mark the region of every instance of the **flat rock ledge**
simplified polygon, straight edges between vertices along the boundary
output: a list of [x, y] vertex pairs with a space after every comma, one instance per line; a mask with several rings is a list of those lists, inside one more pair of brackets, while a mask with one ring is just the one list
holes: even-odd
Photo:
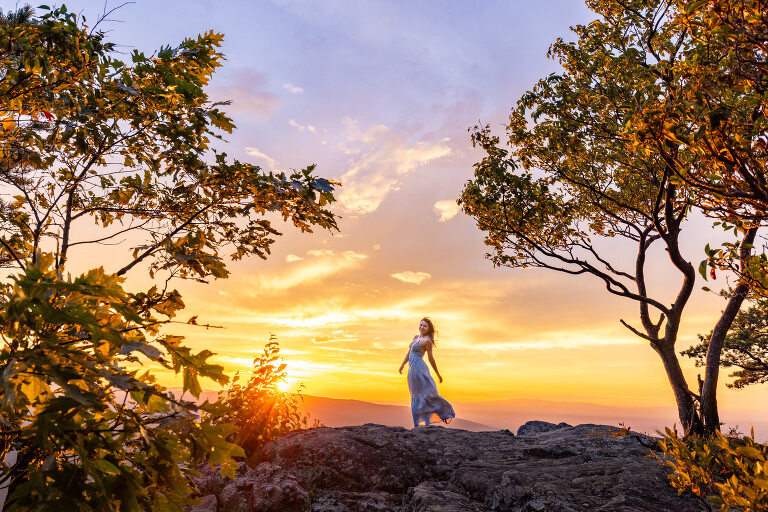
[[201, 503], [189, 510], [195, 512], [462, 512], [499, 511], [530, 512], [579, 512], [583, 511], [626, 512], [683, 512], [704, 510], [691, 494], [678, 495], [667, 482], [668, 469], [652, 455], [653, 438], [634, 433], [616, 438], [617, 427], [587, 424], [574, 426], [536, 421], [523, 425], [516, 436], [507, 430], [488, 432], [472, 432], [433, 426], [408, 429], [371, 424], [338, 428], [322, 427], [290, 433], [265, 447], [263, 462], [253, 469], [242, 463], [234, 480], [221, 478], [218, 472], [202, 465], [197, 483]]

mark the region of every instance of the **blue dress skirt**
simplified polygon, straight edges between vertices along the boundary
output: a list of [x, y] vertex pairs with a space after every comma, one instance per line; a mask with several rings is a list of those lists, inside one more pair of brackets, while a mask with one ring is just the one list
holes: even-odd
[[409, 367], [407, 379], [411, 396], [411, 404], [414, 426], [423, 423], [428, 426], [431, 422], [442, 421], [448, 424], [455, 416], [453, 408], [448, 401], [438, 395], [436, 385], [424, 360], [424, 353], [420, 348], [418, 341], [414, 341], [411, 345], [409, 356]]

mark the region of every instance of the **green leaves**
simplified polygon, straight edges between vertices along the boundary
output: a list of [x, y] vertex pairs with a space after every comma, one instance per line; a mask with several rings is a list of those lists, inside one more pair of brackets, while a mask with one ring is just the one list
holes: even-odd
[[[0, 331], [7, 345], [0, 353], [0, 383], [3, 389], [1, 410], [3, 430], [15, 433], [4, 438], [5, 450], [16, 450], [18, 457], [16, 468], [24, 478], [15, 482], [8, 510], [40, 507], [42, 496], [59, 496], [62, 503], [75, 502], [77, 510], [97, 510], [108, 504], [115, 509], [158, 509], [161, 505], [177, 509], [189, 501], [190, 488], [180, 462], [190, 463], [196, 457], [222, 465], [223, 472], [232, 473], [232, 456], [242, 455], [241, 448], [224, 440], [234, 431], [232, 425], [199, 422], [194, 404], [181, 402], [153, 382], [149, 374], [127, 369], [129, 364], [137, 362], [134, 352], [139, 352], [147, 359], [173, 368], [184, 375], [185, 388], [200, 394], [199, 377], [209, 377], [219, 382], [227, 381], [220, 366], [208, 363], [209, 351], [195, 353], [180, 345], [177, 337], [154, 338], [157, 321], [146, 311], [134, 309], [145, 302], [132, 300], [122, 289], [120, 279], [97, 268], [73, 279], [61, 279], [49, 266], [54, 258], [42, 253], [37, 264], [15, 279], [15, 285], [0, 301]], [[118, 486], [123, 486], [121, 502], [115, 503], [113, 494]], [[2, 479], [8, 484], [10, 472]]]
[[[210, 141], [232, 131], [233, 122], [219, 107], [227, 102], [211, 102], [204, 88], [224, 57], [217, 51], [224, 36], [211, 32], [185, 40], [175, 47], [165, 47], [151, 57], [134, 51], [129, 66], [112, 58], [101, 34], [90, 35], [79, 29], [75, 18], [60, 9], [43, 16], [52, 24], [30, 25], [11, 39], [14, 51], [1, 55], [3, 69], [12, 70], [0, 86], [0, 99], [8, 110], [0, 110], [0, 121], [6, 130], [0, 133], [0, 160], [8, 170], [0, 181], [18, 193], [19, 200], [12, 209], [0, 210], [0, 226], [19, 241], [0, 248], [0, 263], [21, 259], [48, 241], [61, 247], [55, 266], [62, 272], [72, 244], [82, 244], [87, 240], [72, 240], [69, 225], [77, 218], [90, 217], [105, 231], [96, 239], [106, 243], [131, 232], [146, 240], [141, 249], [117, 265], [116, 269], [121, 276], [139, 264], [149, 264], [150, 272], [200, 280], [227, 277], [226, 256], [236, 260], [249, 255], [266, 256], [278, 233], [263, 217], [276, 211], [304, 232], [315, 226], [336, 230], [335, 216], [328, 210], [336, 183], [313, 176], [314, 166], [290, 173], [270, 173], [248, 163], [233, 161], [210, 150]], [[37, 64], [25, 62], [26, 48], [54, 64], [48, 75], [30, 79], [28, 66], [37, 72]], [[46, 228], [53, 222], [63, 226], [63, 232]], [[89, 55], [87, 63], [72, 63], [82, 55]], [[44, 54], [47, 44], [54, 54]]]
[[[734, 369], [730, 375], [734, 380], [726, 385], [732, 388], [741, 389], [749, 385], [768, 383], [768, 316], [767, 312], [768, 306], [763, 298], [753, 302], [751, 306], [745, 310], [738, 313], [730, 329], [723, 342], [723, 348], [720, 363], [722, 367]], [[711, 334], [704, 335], [698, 335], [699, 342], [680, 353], [694, 359], [696, 366], [704, 366]]]
[[206, 428], [202, 430], [203, 436], [201, 446], [202, 450], [208, 454], [209, 463], [212, 467], [216, 466], [220, 468], [220, 473], [223, 477], [234, 478], [238, 465], [234, 458], [241, 458], [246, 456], [244, 449], [238, 444], [226, 440], [230, 438], [239, 431], [239, 427], [230, 423], [206, 423]]

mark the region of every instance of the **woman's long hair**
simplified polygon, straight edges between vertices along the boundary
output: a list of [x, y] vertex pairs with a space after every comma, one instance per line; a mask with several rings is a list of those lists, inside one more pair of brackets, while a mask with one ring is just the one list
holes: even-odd
[[437, 333], [433, 323], [429, 317], [425, 317], [421, 319], [421, 321], [426, 322], [429, 328], [427, 335], [431, 338], [433, 345], [436, 345]]

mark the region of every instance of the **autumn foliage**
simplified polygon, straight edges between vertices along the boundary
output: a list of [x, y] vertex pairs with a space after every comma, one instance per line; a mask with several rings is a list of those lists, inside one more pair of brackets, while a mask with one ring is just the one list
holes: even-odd
[[721, 511], [737, 510], [756, 511], [768, 509], [768, 447], [754, 441], [754, 430], [749, 437], [738, 438], [726, 437], [718, 431], [710, 438], [691, 436], [685, 439], [678, 437], [676, 430], [666, 429], [666, 435], [660, 443], [666, 462], [674, 472], [669, 475], [670, 484], [680, 492], [690, 491], [702, 499], [704, 503], [711, 504]]

